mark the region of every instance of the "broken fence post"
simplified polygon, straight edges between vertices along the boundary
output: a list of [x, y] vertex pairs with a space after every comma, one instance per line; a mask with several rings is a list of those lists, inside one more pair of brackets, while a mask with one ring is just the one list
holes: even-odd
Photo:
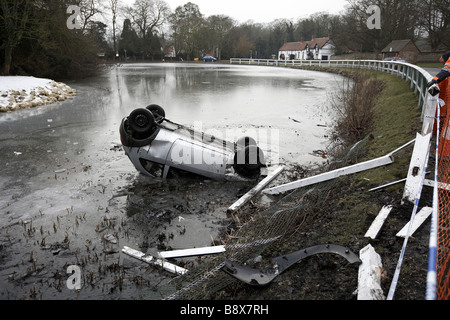
[[260, 240], [256, 240], [249, 243], [234, 244], [223, 246], [215, 246], [195, 248], [175, 250], [159, 252], [159, 256], [164, 259], [175, 258], [188, 257], [204, 255], [223, 253], [230, 249], [242, 249], [264, 245], [278, 240], [281, 236], [276, 236], [278, 237], [274, 237]]
[[400, 180], [399, 180], [388, 183], [384, 185], [379, 186], [368, 190], [368, 192], [376, 191], [384, 188], [398, 184], [402, 182], [404, 182], [408, 179], [405, 178]]
[[[437, 186], [438, 188], [443, 190], [450, 191], [450, 185], [446, 183], [442, 182], [437, 182]], [[424, 185], [430, 187], [434, 187], [435, 183], [435, 181], [433, 180], [425, 179], [424, 181]]]
[[361, 163], [351, 166], [335, 170], [289, 183], [275, 187], [267, 189], [262, 192], [273, 195], [279, 194], [296, 189], [310, 185], [319, 183], [338, 178], [338, 177], [355, 173], [381, 166], [386, 165], [393, 163], [392, 157], [388, 155], [380, 158]]
[[[433, 209], [430, 207], [423, 207], [417, 214], [414, 219], [413, 223], [411, 227], [411, 231], [410, 235], [414, 234], [414, 233], [424, 222], [431, 214]], [[406, 234], [409, 228], [411, 221], [410, 221], [398, 232], [396, 236], [399, 237], [406, 237]]]
[[424, 135], [417, 133], [416, 140], [410, 163], [407, 179], [405, 184], [403, 197], [401, 202], [408, 201], [414, 203], [418, 195], [419, 191], [422, 187], [422, 182], [423, 172], [426, 168], [426, 164], [428, 160], [430, 145], [431, 137], [432, 133], [430, 133], [424, 136]]
[[365, 237], [369, 237], [373, 239], [375, 239], [388, 216], [391, 210], [392, 210], [392, 206], [384, 206], [379, 213], [371, 225], [368, 231], [366, 232]]
[[413, 143], [416, 140], [412, 140], [385, 156], [350, 166], [338, 169], [328, 172], [289, 183], [275, 187], [264, 190], [263, 193], [274, 195], [279, 194], [306, 186], [323, 182], [334, 179], [339, 177], [364, 171], [393, 163], [393, 155], [404, 148]]
[[226, 251], [225, 247], [223, 246], [214, 246], [212, 247], [205, 247], [199, 248], [185, 249], [168, 251], [160, 252], [158, 253], [160, 257], [164, 259], [175, 258], [186, 257], [197, 256], [213, 254], [222, 253]]
[[360, 258], [362, 262], [360, 266], [359, 265], [357, 299], [360, 300], [386, 300], [381, 287], [381, 280], [382, 264], [380, 255], [376, 253], [375, 249], [369, 244], [367, 246], [360, 250]]
[[244, 205], [252, 198], [256, 195], [272, 181], [284, 170], [284, 167], [279, 167], [276, 169], [269, 175], [264, 179], [261, 182], [248, 192], [232, 205], [228, 208], [227, 212], [233, 212], [237, 210]]
[[125, 246], [124, 248], [123, 246], [122, 252], [141, 261], [154, 265], [162, 267], [163, 269], [172, 273], [179, 274], [181, 275], [187, 272], [188, 270], [175, 265], [168, 262], [160, 259], [156, 259], [155, 257], [147, 255], [141, 252]]

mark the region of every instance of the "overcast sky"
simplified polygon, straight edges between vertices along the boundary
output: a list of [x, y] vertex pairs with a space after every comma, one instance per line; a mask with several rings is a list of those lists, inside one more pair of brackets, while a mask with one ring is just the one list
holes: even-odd
[[[251, 20], [257, 23], [265, 23], [274, 21], [275, 19], [284, 18], [297, 20], [299, 18], [304, 18], [316, 12], [327, 12], [331, 14], [337, 14], [343, 12], [348, 1], [344, 0], [323, 0], [319, 1], [309, 0], [286, 0], [282, 1], [250, 0], [165, 0], [173, 11], [178, 7], [190, 2], [197, 4], [200, 8], [200, 12], [206, 16], [221, 14], [227, 15], [241, 23]], [[123, 0], [123, 2], [132, 5], [135, 0]]]

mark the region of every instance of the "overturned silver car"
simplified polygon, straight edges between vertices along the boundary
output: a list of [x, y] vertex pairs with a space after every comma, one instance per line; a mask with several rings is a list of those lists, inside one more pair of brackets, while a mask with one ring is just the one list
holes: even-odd
[[216, 180], [256, 180], [261, 174], [261, 169], [266, 167], [263, 153], [253, 138], [243, 137], [235, 142], [228, 142], [202, 132], [197, 132], [189, 128], [166, 119], [164, 108], [154, 104], [144, 108], [140, 108], [131, 112], [129, 116], [123, 119], [120, 128], [120, 136], [125, 152], [138, 171], [151, 177], [166, 179], [173, 170], [180, 170], [196, 174]]

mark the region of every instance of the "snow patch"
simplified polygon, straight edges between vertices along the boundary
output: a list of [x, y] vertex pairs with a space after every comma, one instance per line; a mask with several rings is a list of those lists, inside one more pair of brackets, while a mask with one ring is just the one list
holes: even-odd
[[49, 79], [21, 76], [2, 76], [0, 79], [0, 112], [7, 112], [22, 109], [30, 108], [66, 100], [74, 97], [78, 92], [65, 84]]

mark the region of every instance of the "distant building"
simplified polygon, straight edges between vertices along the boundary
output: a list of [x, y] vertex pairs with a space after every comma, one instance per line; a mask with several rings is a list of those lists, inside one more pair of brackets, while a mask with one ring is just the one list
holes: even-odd
[[404, 59], [410, 63], [416, 63], [421, 52], [412, 40], [394, 40], [389, 44], [382, 50], [383, 58], [396, 57]]
[[281, 60], [331, 60], [331, 57], [335, 55], [336, 46], [331, 37], [321, 38], [316, 38], [313, 36], [311, 41], [289, 42], [285, 43], [279, 50], [278, 58]]
[[166, 47], [164, 50], [164, 57], [167, 58], [175, 58], [176, 56], [176, 54], [175, 47], [173, 45]]

